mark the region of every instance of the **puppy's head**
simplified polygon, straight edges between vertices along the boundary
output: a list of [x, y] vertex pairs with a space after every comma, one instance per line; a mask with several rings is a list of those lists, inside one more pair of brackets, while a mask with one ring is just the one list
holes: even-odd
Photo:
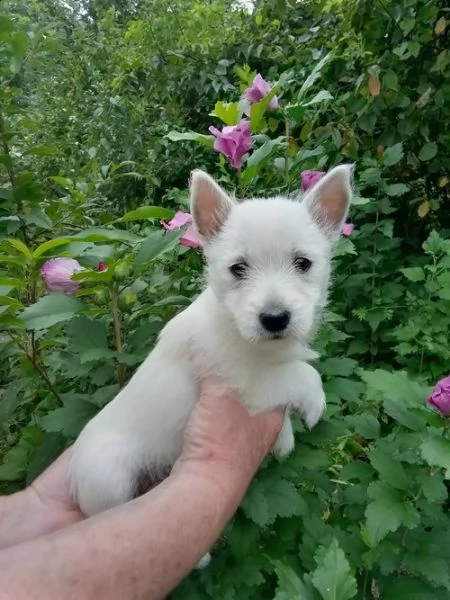
[[194, 170], [191, 181], [191, 212], [203, 246], [208, 268], [208, 282], [219, 301], [226, 307], [242, 337], [253, 344], [274, 340], [297, 340], [306, 344], [314, 332], [322, 309], [326, 304], [332, 249], [339, 237], [350, 204], [352, 166], [344, 165], [333, 169], [299, 201], [278, 197], [267, 199], [254, 199], [236, 203], [208, 174]]

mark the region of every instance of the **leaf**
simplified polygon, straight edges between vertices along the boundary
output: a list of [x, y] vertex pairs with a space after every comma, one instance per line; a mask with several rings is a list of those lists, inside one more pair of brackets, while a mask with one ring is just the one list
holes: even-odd
[[125, 222], [140, 220], [151, 219], [171, 219], [175, 211], [156, 206], [141, 206], [134, 210], [128, 212], [120, 218], [112, 222], [114, 223]]
[[408, 192], [409, 190], [408, 186], [402, 183], [398, 183], [396, 184], [391, 184], [386, 187], [386, 193], [388, 196], [395, 197], [400, 196]]
[[424, 144], [419, 152], [419, 159], [422, 161], [428, 161], [434, 158], [437, 154], [438, 150], [436, 142], [426, 142], [428, 143]]
[[387, 167], [392, 166], [400, 162], [403, 157], [403, 146], [402, 141], [390, 147], [385, 149], [381, 158], [382, 164]]
[[146, 262], [153, 260], [165, 252], [173, 248], [177, 245], [182, 234], [182, 230], [177, 230], [168, 232], [160, 231], [154, 231], [144, 240], [135, 258], [136, 265], [141, 265]]
[[229, 126], [233, 126], [237, 124], [242, 116], [243, 112], [244, 104], [243, 102], [236, 102], [230, 103], [221, 101], [217, 101], [213, 110], [209, 115], [216, 117], [222, 121], [225, 125]]
[[201, 134], [191, 131], [187, 132], [183, 132], [171, 131], [165, 137], [171, 141], [196, 141], [206, 145], [212, 147], [214, 142], [214, 138], [212, 135], [208, 136], [208, 135]]
[[52, 432], [60, 432], [67, 438], [72, 439], [76, 438], [86, 423], [99, 412], [99, 407], [92, 403], [77, 398], [64, 402], [64, 407], [58, 408], [41, 418], [41, 424], [45, 431]]
[[439, 473], [429, 474], [422, 472], [416, 476], [417, 483], [421, 486], [424, 496], [428, 501], [433, 503], [436, 502], [443, 503], [447, 498], [447, 488], [443, 481], [443, 476]]
[[442, 595], [433, 587], [432, 589], [431, 587], [418, 578], [402, 576], [401, 578], [386, 581], [383, 589], [382, 600], [448, 600], [448, 594]]
[[368, 84], [368, 88], [370, 93], [372, 97], [380, 96], [381, 86], [380, 80], [378, 74], [373, 74], [369, 76]]
[[303, 106], [308, 106], [323, 102], [328, 100], [332, 100], [333, 98], [332, 94], [328, 91], [326, 90], [322, 90], [316, 94], [312, 99], [303, 104]]
[[321, 73], [322, 69], [327, 62], [331, 59], [332, 54], [328, 53], [316, 64], [311, 73], [306, 79], [303, 83], [300, 89], [298, 96], [300, 98], [303, 96], [305, 92], [309, 90], [314, 84], [316, 80], [320, 78]]
[[447, 22], [445, 16], [441, 16], [436, 23], [434, 29], [435, 34], [439, 36], [440, 35], [442, 35], [445, 31], [447, 24]]
[[57, 433], [49, 433], [45, 435], [43, 442], [39, 446], [27, 467], [26, 480], [27, 485], [31, 484], [34, 480], [37, 477], [59, 456], [66, 446], [66, 441], [64, 437]]
[[396, 531], [402, 525], [411, 528], [417, 527], [420, 522], [420, 515], [411, 503], [405, 501], [400, 491], [382, 482], [377, 482], [370, 485], [368, 491], [369, 496], [374, 499], [367, 506], [365, 513], [366, 517], [366, 528], [368, 541], [371, 547], [375, 547], [388, 533]]
[[96, 319], [94, 320], [84, 316], [74, 318], [66, 327], [66, 331], [69, 337], [69, 346], [73, 352], [81, 354], [94, 349], [108, 349], [107, 334], [107, 328], [106, 323]]
[[275, 560], [273, 563], [275, 572], [278, 578], [278, 584], [276, 589], [276, 593], [273, 600], [314, 600], [314, 596], [307, 589], [304, 583], [290, 566], [284, 562]]
[[421, 444], [420, 449], [423, 458], [429, 465], [441, 467], [446, 470], [446, 477], [450, 479], [450, 440], [438, 437], [430, 437]]
[[25, 324], [27, 329], [32, 330], [46, 329], [58, 323], [69, 320], [72, 318], [85, 307], [84, 303], [73, 297], [62, 292], [51, 292], [29, 307], [22, 312], [19, 317]]
[[315, 557], [318, 566], [312, 575], [312, 583], [319, 592], [324, 600], [348, 600], [354, 597], [357, 592], [357, 584], [348, 562], [343, 551], [340, 547], [337, 540], [333, 539], [330, 545], [327, 549], [320, 547]]
[[32, 254], [31, 252], [25, 244], [20, 240], [12, 238], [5, 239], [6, 243], [7, 243], [18, 251], [29, 260], [33, 259], [32, 258]]
[[424, 271], [422, 267], [409, 267], [411, 268], [407, 268], [401, 269], [401, 271], [408, 280], [414, 282], [424, 281], [425, 279], [425, 275]]
[[34, 250], [33, 254], [33, 258], [36, 259], [40, 258], [44, 254], [49, 251], [60, 246], [69, 244], [72, 240], [68, 237], [69, 238], [56, 238], [45, 242], [40, 245]]
[[401, 463], [393, 456], [377, 447], [373, 447], [369, 452], [368, 456], [372, 465], [379, 474], [381, 479], [389, 484], [393, 487], [399, 489], [407, 489], [409, 484], [408, 477]]
[[320, 372], [325, 375], [331, 377], [338, 376], [347, 377], [354, 374], [358, 364], [356, 360], [348, 358], [342, 358], [332, 357], [334, 358], [329, 358], [323, 361], [320, 366]]
[[48, 155], [50, 156], [63, 154], [61, 150], [55, 147], [51, 146], [39, 145], [41, 146], [36, 146], [28, 147], [24, 152], [25, 155], [29, 154], [30, 155]]
[[420, 218], [425, 218], [429, 212], [431, 208], [431, 205], [428, 199], [425, 199], [420, 205], [418, 208], [417, 213]]

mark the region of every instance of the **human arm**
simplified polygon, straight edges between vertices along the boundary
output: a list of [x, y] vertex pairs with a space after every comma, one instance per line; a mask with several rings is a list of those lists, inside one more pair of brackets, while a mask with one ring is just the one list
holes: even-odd
[[140, 498], [102, 514], [35, 540], [11, 547], [0, 553], [0, 598], [30, 599], [44, 597], [48, 600], [70, 598], [121, 600], [130, 598], [154, 600], [165, 597], [211, 547], [238, 506], [257, 468], [274, 442], [282, 422], [282, 415], [277, 413], [251, 417], [232, 395], [219, 390], [213, 381], [203, 387], [203, 393], [187, 427], [183, 452], [172, 473], [164, 482]]

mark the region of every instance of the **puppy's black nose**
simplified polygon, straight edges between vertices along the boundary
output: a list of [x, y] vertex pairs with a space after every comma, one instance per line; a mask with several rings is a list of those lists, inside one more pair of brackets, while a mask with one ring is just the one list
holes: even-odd
[[271, 310], [273, 311], [260, 313], [259, 319], [263, 327], [269, 332], [273, 333], [277, 333], [285, 330], [289, 323], [291, 317], [291, 313], [286, 310]]

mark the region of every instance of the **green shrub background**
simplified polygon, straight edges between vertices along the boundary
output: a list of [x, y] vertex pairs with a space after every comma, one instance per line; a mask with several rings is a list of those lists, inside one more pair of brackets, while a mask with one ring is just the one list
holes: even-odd
[[[330, 305], [316, 345], [323, 355], [317, 365], [324, 378], [328, 400], [327, 417], [310, 433], [298, 422], [297, 450], [284, 463], [268, 458], [216, 548], [210, 568], [192, 574], [172, 596], [186, 600], [302, 599], [442, 600], [450, 598], [449, 422], [424, 404], [435, 382], [450, 372], [450, 14], [444, 0], [257, 1], [251, 13], [228, 1], [146, 0], [1, 0], [0, 23], [0, 490], [7, 494], [28, 484], [71, 442], [89, 418], [110, 400], [147, 354], [162, 326], [201, 290], [201, 253], [179, 246], [180, 231], [164, 235], [159, 221], [188, 206], [187, 183], [192, 168], [205, 168], [231, 191], [237, 187], [235, 175], [210, 147], [185, 138], [205, 133], [227, 102], [235, 102], [256, 71], [276, 85], [282, 110], [261, 116], [256, 146], [263, 148], [246, 166], [238, 195], [297, 193], [301, 170], [324, 170], [343, 161], [356, 163], [356, 198], [350, 217], [356, 227], [351, 237], [340, 240]], [[47, 258], [64, 255], [76, 258], [90, 271], [79, 276], [83, 288], [74, 296], [45, 292], [38, 270]], [[107, 261], [109, 270], [97, 273], [98, 262]]]

